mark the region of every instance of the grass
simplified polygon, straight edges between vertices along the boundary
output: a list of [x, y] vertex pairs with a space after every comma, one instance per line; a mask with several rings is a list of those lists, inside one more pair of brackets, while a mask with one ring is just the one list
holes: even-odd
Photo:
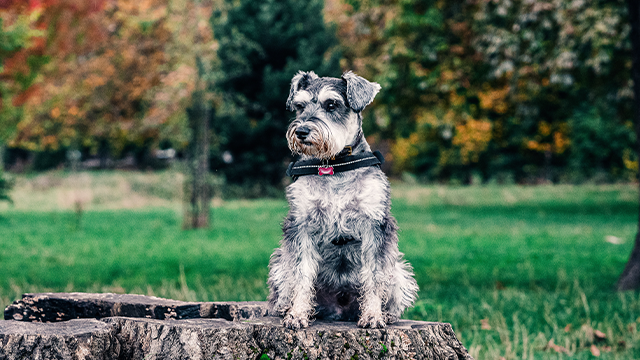
[[[638, 192], [635, 185], [440, 187], [393, 184], [393, 211], [400, 225], [400, 248], [414, 267], [421, 290], [417, 305], [406, 312], [405, 318], [450, 322], [460, 340], [476, 359], [594, 359], [640, 359], [640, 292], [617, 293], [612, 288], [627, 259], [637, 230]], [[267, 295], [266, 281], [268, 258], [280, 239], [280, 224], [288, 208], [284, 200], [213, 200], [213, 228], [209, 230], [181, 231], [179, 178], [170, 172], [156, 174], [126, 173], [98, 173], [69, 176], [59, 172], [18, 180], [13, 196], [17, 205], [0, 207], [0, 306], [5, 306], [24, 292], [49, 291], [78, 291], [139, 293], [186, 300], [264, 300]], [[76, 203], [83, 209], [78, 217]]]

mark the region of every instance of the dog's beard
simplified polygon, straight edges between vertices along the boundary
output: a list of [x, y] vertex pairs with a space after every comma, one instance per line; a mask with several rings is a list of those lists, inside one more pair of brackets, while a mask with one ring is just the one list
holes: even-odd
[[332, 138], [330, 130], [327, 126], [321, 123], [304, 123], [310, 130], [309, 134], [303, 142], [296, 135], [295, 131], [302, 123], [298, 121], [293, 121], [289, 127], [286, 135], [289, 147], [293, 153], [306, 155], [322, 159], [329, 159], [339, 152], [341, 149], [336, 143], [331, 141]]

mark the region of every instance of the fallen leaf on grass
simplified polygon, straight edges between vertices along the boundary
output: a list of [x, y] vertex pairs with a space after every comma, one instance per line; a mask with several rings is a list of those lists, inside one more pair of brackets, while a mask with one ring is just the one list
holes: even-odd
[[605, 241], [611, 243], [611, 244], [615, 244], [617, 245], [625, 243], [625, 240], [621, 238], [612, 235], [608, 235], [606, 236], [605, 237]]
[[561, 353], [569, 354], [569, 352], [566, 348], [555, 344], [553, 339], [551, 339], [547, 344], [544, 350], [552, 349], [557, 352], [559, 353], [563, 352]]
[[606, 337], [606, 335], [602, 332], [598, 330], [594, 330], [594, 334], [597, 338], [601, 339], [605, 339]]
[[491, 327], [488, 322], [488, 319], [481, 319], [481, 329], [484, 330], [491, 330]]
[[593, 356], [597, 357], [600, 356], [600, 351], [595, 345], [591, 345], [590, 350]]
[[565, 332], [569, 332], [571, 329], [571, 324], [569, 324], [565, 326], [564, 330]]

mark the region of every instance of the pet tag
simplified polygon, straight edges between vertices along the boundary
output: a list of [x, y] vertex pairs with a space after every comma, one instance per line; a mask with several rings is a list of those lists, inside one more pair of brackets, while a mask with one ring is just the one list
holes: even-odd
[[318, 175], [333, 175], [334, 173], [333, 168], [332, 166], [329, 166], [325, 167], [319, 167], [318, 170]]

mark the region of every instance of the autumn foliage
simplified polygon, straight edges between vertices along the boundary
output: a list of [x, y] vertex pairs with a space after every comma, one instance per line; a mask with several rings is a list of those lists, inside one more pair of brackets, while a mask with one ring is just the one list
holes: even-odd
[[28, 7], [11, 7], [11, 12], [35, 12], [35, 20], [30, 26], [36, 29], [45, 29], [29, 48], [14, 56], [24, 58], [36, 52], [47, 57], [48, 63], [38, 71], [37, 91], [30, 91], [28, 99], [23, 100], [24, 112], [16, 126], [16, 134], [9, 140], [9, 146], [38, 151], [56, 150], [62, 148], [77, 148], [92, 153], [104, 150], [112, 154], [120, 154], [127, 146], [157, 143], [171, 132], [178, 133], [172, 138], [184, 142], [185, 135], [180, 127], [184, 121], [184, 110], [196, 85], [194, 52], [200, 49], [195, 45], [185, 50], [181, 43], [193, 45], [193, 37], [201, 37], [203, 42], [211, 42], [212, 36], [209, 29], [203, 37], [196, 21], [208, 18], [211, 7], [197, 7], [179, 2], [148, 0], [137, 1], [127, 0], [52, 0], [48, 1], [32, 1]]
[[527, 182], [550, 181], [573, 181], [596, 177], [606, 180], [634, 178], [637, 161], [631, 157], [634, 138], [631, 123], [631, 104], [629, 25], [624, 1], [599, 2], [494, 0], [490, 1], [430, 1], [418, 0], [398, 1], [376, 0], [371, 1], [327, 0], [327, 14], [337, 24], [339, 37], [346, 49], [342, 65], [381, 83], [383, 90], [368, 115], [369, 132], [392, 141], [391, 155], [396, 173], [408, 171], [428, 180], [456, 180], [468, 183], [474, 173], [484, 180], [500, 177]]

